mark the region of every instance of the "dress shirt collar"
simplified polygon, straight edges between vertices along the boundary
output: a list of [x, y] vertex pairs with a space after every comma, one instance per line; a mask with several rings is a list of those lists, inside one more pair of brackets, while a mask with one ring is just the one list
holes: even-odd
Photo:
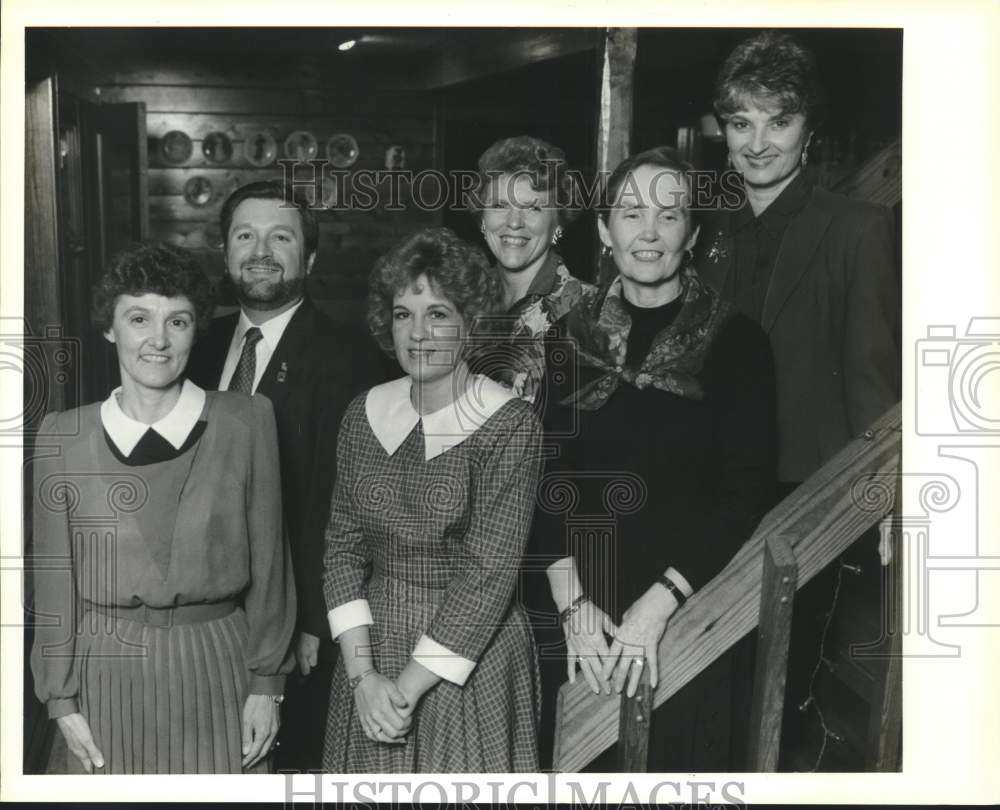
[[178, 400], [169, 413], [152, 425], [148, 425], [135, 420], [125, 414], [121, 409], [118, 399], [122, 387], [116, 388], [111, 395], [101, 406], [101, 419], [103, 427], [120, 452], [125, 456], [129, 456], [142, 437], [151, 428], [176, 449], [181, 448], [201, 416], [204, 409], [206, 398], [205, 392], [189, 380], [184, 380]]
[[784, 225], [803, 209], [808, 201], [813, 185], [812, 177], [805, 171], [800, 171], [798, 175], [791, 181], [759, 216], [755, 216], [748, 201], [733, 217], [733, 232], [737, 231], [755, 222], [775, 234], [782, 232]]
[[472, 435], [504, 404], [515, 396], [504, 387], [483, 375], [474, 375], [470, 387], [453, 402], [443, 408], [421, 417], [410, 401], [411, 380], [408, 376], [371, 388], [366, 399], [366, 413], [369, 424], [377, 439], [389, 455], [394, 454], [417, 424], [422, 421], [425, 446], [425, 460], [429, 460], [460, 444]]
[[284, 332], [294, 315], [302, 305], [304, 297], [291, 308], [271, 318], [260, 324], [253, 324], [241, 308], [240, 314], [235, 335], [235, 344], [241, 347], [245, 334], [251, 327], [256, 326], [260, 329], [263, 339], [269, 350], [273, 352], [277, 346]]

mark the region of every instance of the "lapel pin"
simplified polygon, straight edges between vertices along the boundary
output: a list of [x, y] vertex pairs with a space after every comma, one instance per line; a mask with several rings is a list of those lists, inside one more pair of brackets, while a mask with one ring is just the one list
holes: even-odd
[[287, 370], [288, 370], [286, 361], [282, 361], [276, 379], [278, 383], [282, 383], [285, 381], [287, 374]]

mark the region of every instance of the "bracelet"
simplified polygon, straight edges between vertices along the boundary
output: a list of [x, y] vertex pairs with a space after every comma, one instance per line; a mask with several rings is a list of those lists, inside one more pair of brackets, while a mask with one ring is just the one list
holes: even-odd
[[356, 676], [348, 679], [348, 684], [352, 691], [355, 690], [362, 680], [368, 675], [376, 672], [375, 668], [370, 668]]
[[568, 606], [560, 612], [559, 617], [560, 626], [561, 625], [565, 624], [567, 620], [580, 610], [583, 604], [587, 599], [586, 594], [581, 594]]
[[678, 608], [682, 607], [687, 600], [687, 597], [675, 583], [670, 578], [665, 575], [661, 575], [656, 581], [676, 598]]

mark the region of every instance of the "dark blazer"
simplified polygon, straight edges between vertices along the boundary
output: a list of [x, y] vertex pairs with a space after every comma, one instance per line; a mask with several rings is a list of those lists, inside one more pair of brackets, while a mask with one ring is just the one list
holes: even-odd
[[[894, 268], [891, 228], [886, 209], [815, 187], [805, 207], [786, 228], [764, 302], [761, 325], [770, 338], [776, 370], [779, 444], [779, 481], [802, 482], [900, 398], [901, 376], [901, 292]], [[719, 291], [723, 289], [734, 251], [728, 213], [721, 213], [700, 240], [696, 261], [700, 274]]]
[[[336, 470], [336, 445], [340, 420], [347, 405], [357, 393], [386, 378], [386, 360], [371, 338], [357, 330], [335, 324], [306, 298], [287, 326], [256, 390], [273, 402], [279, 446], [283, 511], [289, 536], [298, 598], [298, 628], [324, 639], [330, 638], [322, 590], [322, 561], [325, 547], [324, 534]], [[209, 333], [196, 342], [187, 370], [191, 380], [205, 389], [217, 390], [227, 353], [240, 316], [238, 312], [214, 320]]]

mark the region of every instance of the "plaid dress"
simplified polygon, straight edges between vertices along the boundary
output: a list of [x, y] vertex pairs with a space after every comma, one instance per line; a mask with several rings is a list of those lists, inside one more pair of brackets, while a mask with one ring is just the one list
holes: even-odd
[[333, 680], [324, 751], [324, 771], [336, 773], [486, 772], [529, 772], [537, 770], [537, 712], [540, 701], [536, 654], [529, 624], [514, 597], [516, 577], [532, 517], [538, 471], [541, 428], [528, 403], [511, 397], [477, 427], [445, 442], [446, 450], [427, 460], [423, 418], [390, 455], [369, 425], [364, 394], [351, 403], [342, 422], [338, 448], [338, 473], [327, 532], [324, 589], [328, 610], [358, 599], [367, 599], [375, 624], [370, 627], [374, 664], [384, 676], [396, 679], [424, 635], [476, 665], [463, 686], [443, 679], [420, 700], [405, 746], [369, 741], [360, 724], [342, 660], [338, 661]]

